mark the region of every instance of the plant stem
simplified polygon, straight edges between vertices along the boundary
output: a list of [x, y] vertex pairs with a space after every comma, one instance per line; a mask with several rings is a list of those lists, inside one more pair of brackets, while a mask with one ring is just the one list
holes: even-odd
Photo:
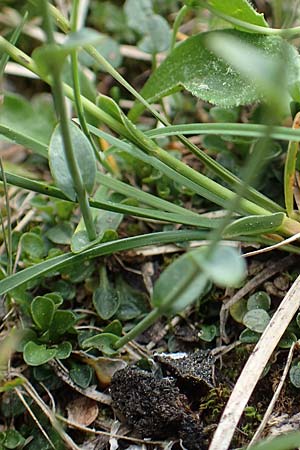
[[213, 13], [213, 14], [230, 23], [256, 33], [267, 35], [275, 35], [280, 36], [287, 39], [291, 39], [296, 38], [300, 36], [300, 27], [295, 27], [291, 28], [281, 29], [260, 26], [246, 22], [225, 14], [217, 10], [211, 6], [205, 1], [199, 1], [199, 5], [207, 9]]
[[150, 313], [127, 333], [115, 343], [114, 347], [116, 350], [119, 349], [125, 345], [148, 328], [161, 316], [161, 312], [158, 308], [154, 308]]
[[[71, 52], [71, 63], [73, 84], [74, 94], [74, 101], [80, 125], [82, 130], [89, 140], [93, 148], [96, 159], [102, 164], [102, 161], [99, 152], [91, 135], [89, 131], [85, 117], [84, 109], [82, 104], [81, 95], [80, 81], [79, 76], [80, 71], [78, 61], [78, 52], [76, 49]], [[72, 11], [70, 23], [71, 23], [71, 32], [76, 32], [78, 25], [78, 17], [80, 2], [80, 0], [73, 0], [72, 7]]]
[[[63, 86], [60, 67], [54, 67], [52, 72], [53, 84], [53, 91], [57, 113], [60, 120], [61, 131], [64, 147], [65, 155], [68, 166], [74, 185], [77, 194], [80, 207], [83, 217], [89, 239], [92, 240], [96, 239], [96, 232], [88, 200], [88, 196], [83, 184], [81, 175], [75, 156], [72, 145], [70, 131], [68, 121], [69, 123], [63, 90]], [[48, 0], [42, 0], [41, 4], [42, 8], [44, 21], [48, 41], [49, 45], [55, 43], [51, 20], [48, 8]]]
[[176, 43], [176, 39], [177, 33], [182, 22], [187, 13], [190, 9], [187, 5], [184, 5], [179, 11], [177, 15], [173, 25], [172, 38], [170, 48], [170, 53], [174, 48]]

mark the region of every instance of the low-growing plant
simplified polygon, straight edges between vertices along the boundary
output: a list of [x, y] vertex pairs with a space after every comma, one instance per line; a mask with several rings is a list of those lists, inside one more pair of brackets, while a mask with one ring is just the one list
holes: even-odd
[[[54, 101], [54, 108], [38, 99], [31, 105], [22, 97], [5, 92], [0, 119], [0, 132], [4, 137], [28, 148], [50, 169], [53, 182], [46, 183], [3, 169], [0, 174], [5, 189], [10, 184], [38, 193], [31, 203], [41, 214], [44, 226], [31, 229], [22, 235], [15, 235], [15, 245], [22, 252], [25, 268], [13, 274], [11, 257], [13, 241], [10, 230], [3, 236], [8, 252], [7, 262], [1, 261], [3, 274], [0, 284], [0, 294], [8, 294], [8, 303], [15, 295], [22, 312], [30, 313], [32, 325], [25, 328], [22, 350], [25, 362], [32, 366], [40, 366], [54, 359], [68, 359], [72, 351], [72, 335], [77, 318], [74, 313], [63, 308], [61, 295], [54, 293], [29, 298], [28, 291], [41, 283], [46, 275], [56, 275], [76, 271], [73, 279], [83, 281], [91, 276], [92, 298], [95, 311], [102, 322], [113, 320], [101, 333], [89, 333], [79, 339], [79, 347], [86, 351], [97, 349], [108, 355], [113, 355], [162, 316], [171, 317], [183, 311], [201, 297], [211, 282], [221, 287], [238, 286], [246, 276], [245, 262], [237, 249], [223, 243], [234, 240], [273, 245], [300, 233], [300, 214], [294, 203], [294, 186], [300, 137], [298, 108], [300, 101], [299, 55], [295, 46], [289, 42], [300, 35], [299, 27], [284, 29], [270, 28], [266, 20], [245, 0], [233, 2], [186, 0], [177, 15], [172, 32], [168, 22], [157, 14], [151, 1], [126, 0], [121, 16], [127, 18], [127, 25], [117, 32], [130, 41], [135, 35], [140, 50], [149, 54], [152, 61], [152, 73], [140, 93], [116, 70], [122, 58], [116, 42], [92, 29], [79, 26], [79, 0], [73, 0], [69, 19], [48, 0], [28, 2], [29, 17], [36, 13], [41, 19], [46, 42], [32, 50], [31, 57], [17, 47], [16, 43], [27, 19], [27, 13], [11, 38], [0, 37], [1, 60], [0, 69], [2, 75], [9, 57], [50, 86]], [[193, 240], [207, 240], [206, 246], [188, 251], [169, 265], [155, 282], [151, 299], [151, 310], [142, 307], [132, 317], [124, 315], [124, 305], [143, 302], [122, 280], [110, 280], [102, 259], [97, 280], [89, 260], [144, 246], [188, 242]], [[184, 89], [200, 99], [216, 106], [208, 111], [214, 123], [171, 124], [163, 99]], [[247, 328], [241, 334], [242, 342], [255, 342], [270, 320], [270, 298], [262, 292], [236, 305], [232, 315]], [[281, 153], [287, 142], [288, 147], [285, 159], [283, 189], [284, 205], [259, 190], [259, 173], [265, 171], [269, 161]], [[110, 96], [97, 93], [83, 72], [84, 67], [105, 72], [133, 96], [134, 104], [127, 116], [118, 102], [118, 92], [112, 91]], [[198, 14], [205, 9], [220, 21], [219, 29], [192, 35], [177, 45], [176, 38], [181, 23], [188, 14]], [[119, 238], [118, 230], [124, 216], [181, 225], [181, 230], [174, 229]], [[139, 174], [146, 183], [155, 185], [157, 195], [120, 180], [120, 167], [143, 167]], [[197, 203], [212, 204], [221, 209], [221, 217], [208, 217], [180, 204], [178, 192], [188, 195]], [[176, 138], [201, 165], [201, 171], [191, 167], [181, 156], [164, 149], [169, 138]], [[219, 161], [190, 141], [187, 135], [203, 135], [206, 148], [220, 153]], [[158, 126], [147, 130], [136, 124], [145, 109], [154, 117]], [[256, 104], [250, 123], [237, 123], [241, 106]], [[199, 337], [209, 343], [217, 334], [216, 326], [202, 324]], [[300, 254], [298, 245], [283, 243], [280, 249]], [[119, 320], [133, 320], [126, 334], [121, 333]], [[63, 42], [57, 43], [54, 26], [66, 35]], [[294, 117], [293, 128], [280, 125], [287, 116]], [[68, 113], [66, 98], [73, 104], [72, 119]], [[158, 53], [169, 52], [158, 66]], [[291, 331], [282, 347], [295, 339]], [[153, 102], [160, 102], [162, 114]], [[109, 147], [104, 153], [100, 143]], [[267, 181], [263, 179], [262, 186], [267, 189]], [[70, 246], [68, 254], [63, 246]], [[230, 151], [236, 145], [236, 154]], [[80, 214], [74, 210], [79, 205]]]

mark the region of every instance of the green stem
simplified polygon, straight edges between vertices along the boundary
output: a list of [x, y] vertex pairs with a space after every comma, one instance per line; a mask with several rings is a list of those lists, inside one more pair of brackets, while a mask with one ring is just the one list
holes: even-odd
[[187, 5], [184, 5], [179, 11], [174, 22], [172, 34], [171, 46], [170, 47], [170, 53], [174, 48], [176, 43], [176, 39], [177, 33], [182, 22], [187, 13], [190, 9]]
[[291, 39], [296, 38], [300, 36], [300, 27], [297, 27], [282, 29], [273, 28], [260, 26], [243, 21], [227, 15], [215, 9], [206, 2], [202, 1], [203, 2], [199, 2], [199, 6], [201, 6], [207, 9], [213, 13], [213, 14], [230, 23], [256, 33], [267, 35], [275, 35], [280, 36], [287, 39]]
[[114, 347], [116, 350], [119, 349], [125, 345], [133, 339], [139, 335], [147, 329], [153, 324], [155, 323], [157, 319], [161, 316], [161, 312], [158, 308], [154, 308], [149, 314], [127, 333], [115, 343]]
[[[69, 120], [67, 112], [63, 90], [63, 86], [60, 68], [54, 67], [52, 72], [53, 84], [53, 91], [57, 113], [60, 120], [61, 131], [66, 159], [68, 166], [74, 185], [77, 194], [80, 207], [83, 217], [89, 239], [92, 240], [96, 239], [96, 232], [88, 200], [88, 196], [83, 185], [81, 174], [77, 163], [73, 149], [72, 144], [69, 126]], [[43, 13], [44, 23], [49, 45], [55, 43], [51, 19], [48, 9], [48, 0], [42, 0], [41, 4]]]
[[[71, 63], [73, 84], [74, 94], [74, 101], [79, 122], [82, 130], [89, 140], [93, 148], [96, 159], [102, 164], [102, 160], [99, 152], [89, 131], [82, 103], [81, 96], [80, 78], [79, 77], [80, 70], [78, 62], [78, 51], [74, 49], [71, 53]], [[80, 2], [80, 0], [73, 0], [72, 8], [71, 21], [70, 19], [71, 27], [71, 32], [76, 32], [78, 27], [78, 17]]]

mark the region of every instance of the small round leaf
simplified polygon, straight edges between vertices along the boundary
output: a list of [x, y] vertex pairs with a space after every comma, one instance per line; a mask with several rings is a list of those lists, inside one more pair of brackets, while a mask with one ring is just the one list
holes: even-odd
[[300, 368], [299, 364], [292, 366], [289, 373], [289, 377], [291, 382], [296, 388], [300, 388]]
[[271, 302], [270, 296], [264, 291], [260, 291], [250, 296], [247, 302], [247, 308], [249, 311], [255, 309], [262, 309], [266, 311], [270, 310]]
[[34, 298], [31, 304], [31, 314], [34, 321], [37, 327], [41, 330], [48, 330], [51, 325], [53, 318], [55, 310], [55, 304], [49, 297], [39, 296]]
[[257, 333], [261, 333], [264, 331], [270, 320], [269, 314], [264, 310], [262, 309], [253, 309], [255, 310], [248, 311], [245, 315], [243, 319], [243, 322], [245, 326], [251, 330], [257, 332]]
[[26, 363], [31, 366], [38, 366], [44, 364], [52, 359], [56, 356], [57, 350], [58, 349], [48, 348], [47, 349], [46, 345], [39, 345], [35, 343], [31, 341], [26, 344], [24, 348], [23, 357]]

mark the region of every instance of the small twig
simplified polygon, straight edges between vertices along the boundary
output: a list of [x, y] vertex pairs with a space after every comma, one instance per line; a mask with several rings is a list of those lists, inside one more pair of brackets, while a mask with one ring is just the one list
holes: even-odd
[[300, 305], [300, 276], [298, 276], [276, 311], [258, 342], [244, 367], [240, 376], [233, 390], [212, 440], [209, 450], [228, 450], [232, 438], [244, 409], [266, 365], [278, 343], [290, 322], [292, 320]]
[[39, 429], [45, 438], [49, 443], [51, 447], [55, 450], [55, 446], [46, 432], [42, 426], [27, 402], [26, 401], [24, 397], [19, 388], [15, 388], [15, 392], [33, 420], [36, 424]]
[[295, 255], [290, 255], [280, 260], [275, 262], [271, 264], [263, 270], [248, 282], [228, 301], [222, 305], [220, 313], [220, 334], [221, 338], [225, 343], [229, 342], [226, 332], [225, 327], [228, 315], [229, 309], [237, 302], [243, 298], [260, 285], [265, 281], [270, 278], [278, 272], [281, 272], [286, 269], [290, 266], [297, 262], [299, 256]]
[[287, 359], [284, 370], [281, 377], [280, 381], [275, 391], [271, 401], [260, 424], [251, 441], [247, 448], [247, 450], [251, 448], [254, 443], [256, 443], [260, 437], [268, 421], [276, 403], [278, 399], [282, 389], [287, 376], [291, 364], [296, 343], [293, 343], [289, 351]]
[[110, 433], [112, 432], [107, 432], [98, 430], [91, 428], [85, 426], [74, 422], [67, 419], [62, 416], [57, 414], [56, 417], [61, 421], [65, 423], [69, 426], [79, 430], [97, 435], [101, 435], [106, 436], [110, 438], [113, 437], [119, 439], [125, 440], [142, 444], [153, 445], [160, 445], [163, 443], [160, 441], [156, 441], [144, 440], [132, 437], [114, 434]]
[[57, 376], [61, 379], [73, 389], [85, 396], [103, 404], [110, 405], [111, 403], [111, 397], [96, 390], [89, 388], [84, 389], [75, 384], [70, 377], [66, 368], [60, 362], [53, 360], [54, 361], [49, 361], [49, 365], [53, 368]]

